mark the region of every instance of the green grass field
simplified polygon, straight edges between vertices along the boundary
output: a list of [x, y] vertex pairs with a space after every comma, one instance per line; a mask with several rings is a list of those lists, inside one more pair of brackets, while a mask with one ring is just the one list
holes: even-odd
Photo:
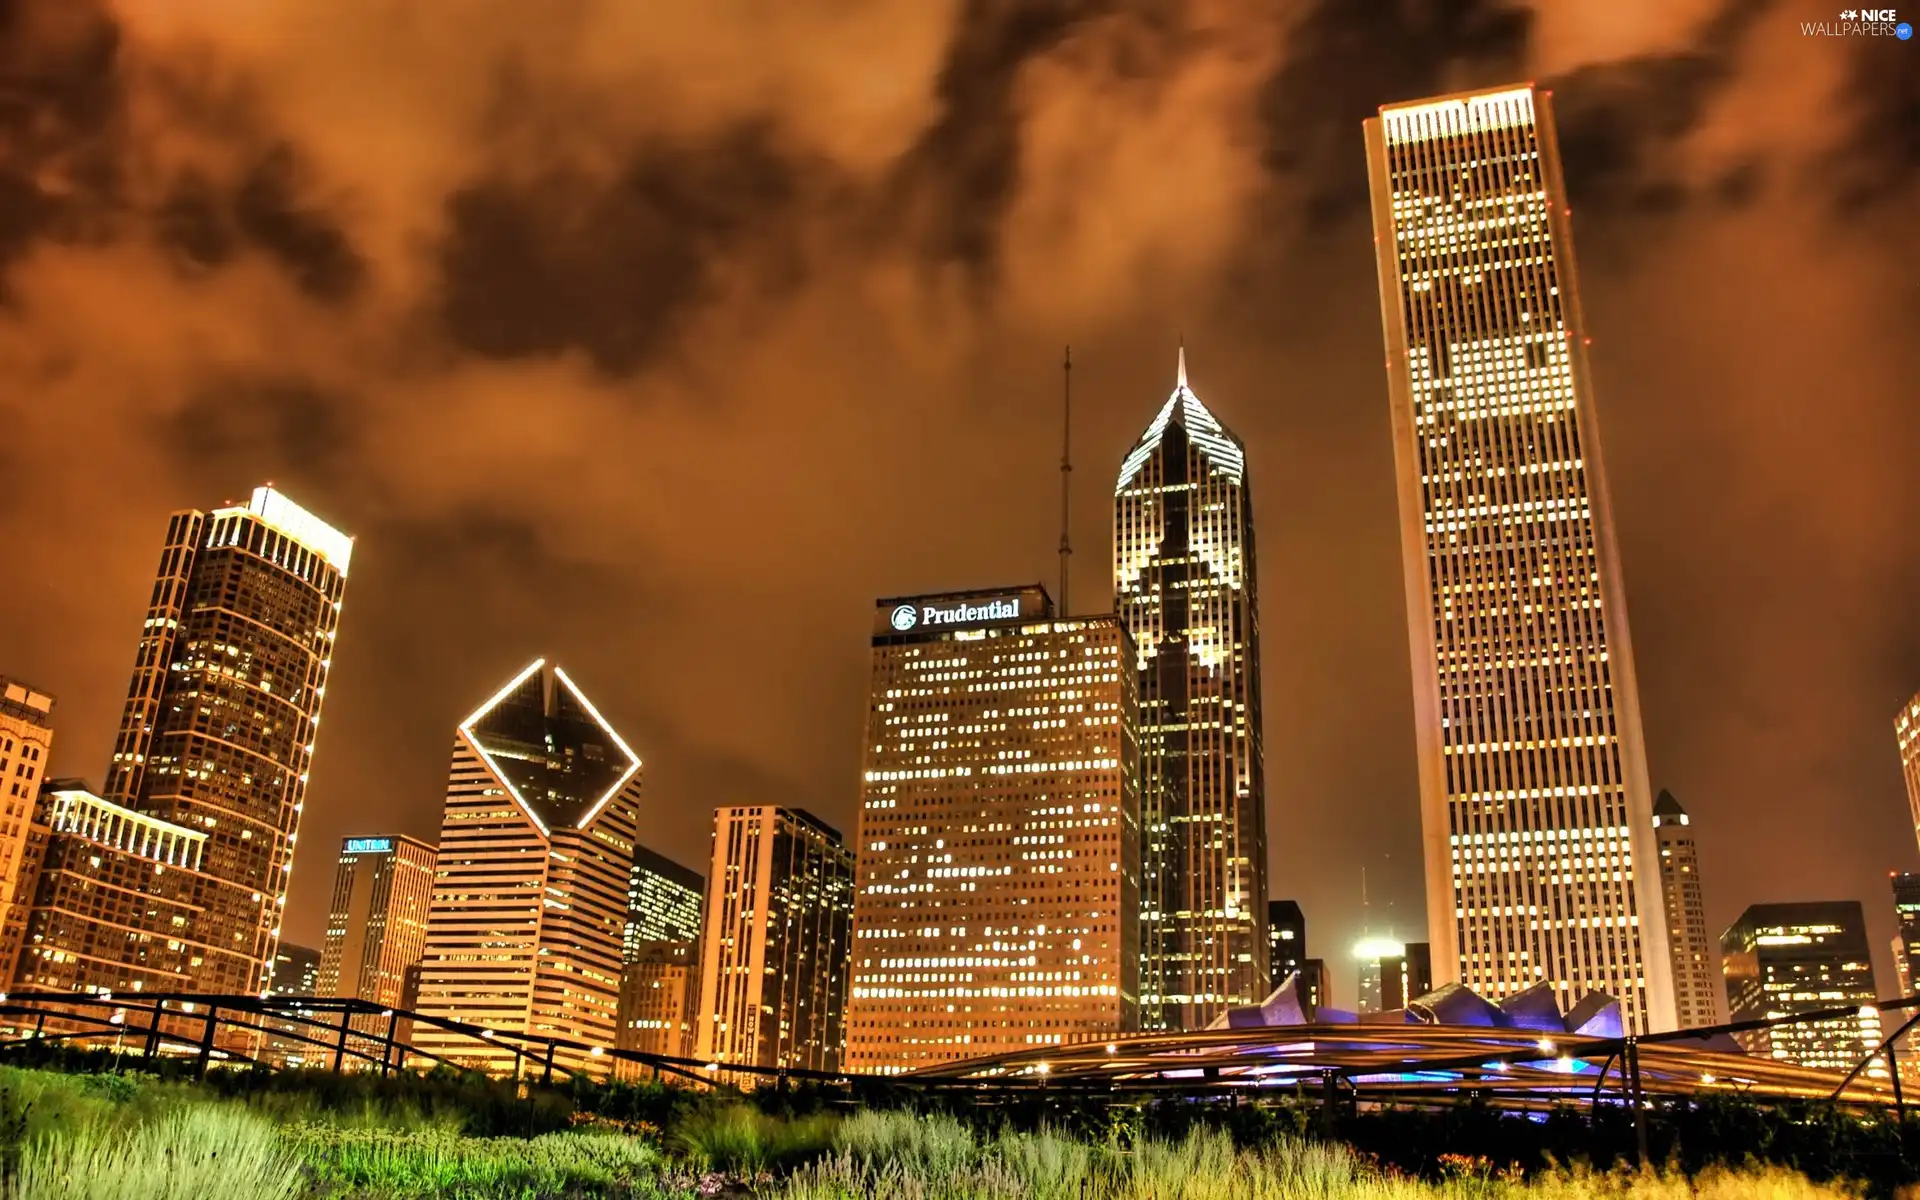
[[670, 1131], [576, 1128], [525, 1136], [475, 1135], [457, 1110], [333, 1088], [332, 1095], [283, 1090], [224, 1096], [218, 1087], [132, 1075], [75, 1075], [0, 1067], [0, 1200], [300, 1200], [324, 1198], [450, 1197], [459, 1200], [587, 1200], [602, 1197], [754, 1196], [775, 1200], [982, 1200], [1023, 1197], [1039, 1200], [1645, 1200], [1849, 1197], [1861, 1192], [1773, 1167], [1711, 1168], [1690, 1178], [1676, 1171], [1598, 1172], [1574, 1168], [1503, 1174], [1476, 1160], [1450, 1161], [1435, 1179], [1420, 1180], [1376, 1165], [1346, 1147], [1283, 1136], [1241, 1149], [1223, 1132], [1198, 1130], [1174, 1140], [1141, 1137], [1095, 1142], [1042, 1131], [983, 1134], [952, 1116], [876, 1111], [777, 1118], [723, 1098], [690, 1103]]

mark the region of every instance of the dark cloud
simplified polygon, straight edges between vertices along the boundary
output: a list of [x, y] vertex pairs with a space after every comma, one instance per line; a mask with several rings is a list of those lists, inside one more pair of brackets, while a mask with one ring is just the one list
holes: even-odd
[[1368, 187], [1358, 129], [1382, 104], [1524, 79], [1533, 17], [1525, 7], [1500, 0], [1403, 0], [1393, 3], [1351, 3], [1346, 0], [1317, 0], [1289, 40], [1281, 64], [1266, 84], [1260, 105], [1265, 163], [1293, 189], [1310, 223], [1325, 223], [1365, 209]]
[[232, 199], [232, 214], [239, 233], [282, 266], [301, 289], [318, 300], [334, 302], [350, 299], [365, 282], [366, 265], [337, 222], [318, 207], [303, 199], [302, 169], [294, 148], [283, 142], [272, 146], [247, 170]]
[[182, 472], [204, 480], [209, 490], [230, 485], [239, 467], [239, 477], [256, 472], [262, 477], [299, 477], [314, 483], [343, 479], [350, 471], [348, 456], [355, 442], [350, 399], [299, 379], [237, 377], [208, 381], [162, 421], [160, 435]]
[[1095, 0], [967, 0], [958, 18], [934, 87], [939, 112], [901, 162], [897, 189], [919, 229], [923, 251], [937, 262], [952, 262], [970, 270], [978, 283], [991, 283], [999, 257], [1001, 225], [1019, 190], [1022, 125], [1017, 86], [1023, 71], [1035, 60], [1061, 44], [1075, 28], [1120, 6]]
[[82, 0], [5, 0], [0, 3], [0, 269], [40, 238], [71, 239], [87, 236], [91, 210], [118, 192], [120, 165], [117, 132], [122, 114], [122, 96], [116, 71], [120, 40], [118, 28], [98, 5]]
[[1877, 205], [1907, 200], [1903, 213], [1910, 227], [1915, 207], [1911, 200], [1920, 189], [1920, 64], [1915, 64], [1913, 41], [1903, 43], [1887, 38], [1863, 39], [1854, 54], [1847, 84], [1837, 106], [1848, 132], [1830, 160], [1821, 165], [1820, 178], [1830, 182], [1836, 201], [1843, 211], [1854, 212]]
[[448, 199], [448, 234], [440, 255], [445, 287], [441, 307], [447, 330], [460, 346], [486, 357], [506, 359], [581, 350], [604, 372], [629, 375], [672, 344], [688, 312], [714, 296], [722, 268], [751, 249], [760, 282], [776, 291], [799, 282], [801, 264], [790, 221], [813, 189], [806, 165], [781, 146], [774, 126], [758, 121], [739, 124], [710, 140], [649, 139], [629, 148], [621, 169], [609, 179], [578, 167], [557, 167], [529, 180], [499, 174], [464, 187]]

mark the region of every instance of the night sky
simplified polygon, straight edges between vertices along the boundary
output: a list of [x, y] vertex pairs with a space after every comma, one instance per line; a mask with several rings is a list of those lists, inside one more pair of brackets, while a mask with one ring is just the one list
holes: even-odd
[[715, 804], [800, 804], [853, 834], [874, 598], [1055, 577], [1060, 347], [1075, 349], [1075, 608], [1107, 606], [1111, 484], [1122, 455], [1168, 394], [1182, 337], [1197, 394], [1247, 442], [1259, 537], [1273, 895], [1297, 897], [1348, 1001], [1365, 870], [1374, 931], [1423, 936], [1412, 713], [1387, 404], [1360, 124], [1380, 103], [1533, 78], [1555, 89], [1655, 783], [1696, 814], [1709, 916], [1718, 930], [1750, 902], [1858, 897], [1871, 916], [1883, 994], [1892, 994], [1889, 869], [1918, 869], [1890, 722], [1920, 681], [1920, 250], [1920, 40], [1804, 38], [1801, 20], [1834, 20], [1835, 4], [1616, 0], [1581, 4], [1312, 0], [713, 0], [697, 4], [242, 0], [0, 1], [0, 670], [58, 695], [54, 771], [101, 781], [168, 512], [243, 497], [265, 480], [358, 538], [296, 866], [288, 938], [318, 945], [339, 837], [387, 831], [435, 837], [455, 723], [536, 654], [561, 661], [646, 761], [645, 841], [700, 866]]

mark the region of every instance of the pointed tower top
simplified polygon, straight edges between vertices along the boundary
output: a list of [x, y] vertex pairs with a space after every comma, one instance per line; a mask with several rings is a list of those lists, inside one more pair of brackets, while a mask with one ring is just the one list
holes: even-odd
[[1670, 791], [1662, 789], [1653, 808], [1653, 819], [1656, 827], [1668, 824], [1688, 825], [1690, 821], [1687, 813]]
[[1184, 389], [1188, 388], [1188, 383], [1184, 352], [1184, 339], [1182, 338], [1179, 344], [1177, 374], [1177, 389]]

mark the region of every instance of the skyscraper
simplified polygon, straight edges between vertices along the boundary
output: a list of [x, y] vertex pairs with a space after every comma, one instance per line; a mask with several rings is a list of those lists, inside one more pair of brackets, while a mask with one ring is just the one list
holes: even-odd
[[681, 1058], [692, 1056], [695, 1016], [699, 1009], [699, 950], [697, 941], [647, 941], [630, 948], [630, 957], [623, 970], [619, 999], [617, 1049]]
[[1896, 736], [1916, 839], [1920, 841], [1920, 694], [1916, 694], [1895, 717]]
[[1138, 755], [1132, 641], [1114, 616], [1056, 618], [1042, 586], [881, 600], [875, 617], [854, 910], [853, 984], [848, 1023], [848, 1070], [892, 1073], [1006, 1051], [1104, 1038], [1135, 1026], [1138, 964]]
[[1306, 957], [1306, 926], [1304, 915], [1297, 902], [1290, 900], [1269, 900], [1267, 929], [1271, 983], [1277, 987], [1289, 976], [1297, 973]]
[[[529, 665], [461, 724], [456, 735], [421, 968], [419, 1012], [444, 1019], [613, 1047], [627, 901], [640, 801], [641, 761], [561, 668], [540, 659]], [[496, 1073], [512, 1071], [517, 1059], [508, 1047], [423, 1025], [414, 1031], [414, 1048]], [[555, 1061], [577, 1068], [587, 1066], [585, 1054], [562, 1051]]]
[[854, 860], [837, 831], [803, 810], [768, 806], [741, 806], [716, 809], [701, 950], [696, 1057], [719, 1063], [839, 1071], [844, 1050]]
[[20, 682], [0, 676], [0, 896], [0, 992], [10, 986], [25, 933], [39, 866], [27, 852], [41, 783], [47, 767], [52, 738], [50, 719], [54, 698]]
[[270, 973], [269, 994], [276, 996], [293, 996], [308, 997], [318, 995], [319, 977], [323, 952], [290, 943], [282, 943], [277, 949]]
[[[1863, 912], [1857, 901], [1751, 905], [1722, 936], [1721, 947], [1731, 1021], [1737, 1021], [1870, 1004], [1877, 996]], [[1836, 1021], [1784, 1026], [1740, 1036], [1750, 1052], [1792, 1061], [1804, 1066], [1841, 1071], [1851, 1070], [1879, 1041], [1882, 1032], [1879, 1012], [1862, 1006], [1856, 1014]], [[1885, 1079], [1884, 1062], [1870, 1068], [1866, 1074]]]
[[317, 985], [320, 996], [355, 998], [390, 1007], [400, 1005], [407, 968], [422, 958], [434, 878], [436, 848], [416, 839], [399, 835], [345, 837], [339, 857]]
[[1432, 990], [1430, 945], [1426, 943], [1401, 943], [1389, 938], [1367, 938], [1355, 948], [1360, 963], [1357, 1011], [1363, 1014], [1385, 1012], [1406, 1008], [1408, 1003]]
[[632, 962], [642, 943], [695, 941], [699, 936], [705, 882], [700, 874], [643, 846], [636, 846], [628, 893], [628, 919], [625, 931], [625, 962]]
[[196, 977], [204, 962], [204, 947], [190, 938], [199, 913], [191, 899], [210, 835], [203, 829], [185, 828], [104, 800], [76, 780], [50, 780], [37, 799], [29, 843], [35, 884], [14, 986], [25, 991], [204, 991]]
[[1679, 1028], [1696, 1028], [1719, 1024], [1721, 981], [1705, 916], [1696, 847], [1689, 816], [1669, 791], [1662, 789], [1656, 801], [1653, 814], [1673, 973]]
[[1141, 1027], [1202, 1029], [1226, 1007], [1260, 1003], [1267, 989], [1265, 800], [1254, 529], [1244, 446], [1189, 389], [1183, 349], [1173, 392], [1122, 462], [1114, 498], [1115, 610], [1135, 641], [1142, 764]]
[[[276, 948], [353, 544], [352, 540], [269, 487], [260, 487], [247, 505], [172, 514], [162, 551], [103, 797], [108, 801], [207, 836], [202, 870], [155, 882], [173, 901], [191, 904], [197, 910], [184, 937], [196, 944], [191, 990], [247, 995], [264, 991]], [[109, 925], [137, 924], [130, 914], [105, 912]], [[104, 976], [81, 975], [76, 987], [107, 986]], [[148, 988], [177, 987], [178, 980], [153, 978]]]
[[1675, 1012], [1638, 698], [1572, 251], [1570, 220], [1549, 95], [1524, 85], [1385, 107], [1365, 124], [1391, 405], [1413, 670], [1431, 940], [1436, 982], [1458, 981], [1494, 1001], [1548, 981], [1568, 1008], [1590, 989], [1618, 997], [1629, 1029], [1671, 1029]]
[[1920, 873], [1891, 873], [1890, 878], [1898, 930], [1892, 946], [1901, 996], [1910, 996], [1920, 989]]

